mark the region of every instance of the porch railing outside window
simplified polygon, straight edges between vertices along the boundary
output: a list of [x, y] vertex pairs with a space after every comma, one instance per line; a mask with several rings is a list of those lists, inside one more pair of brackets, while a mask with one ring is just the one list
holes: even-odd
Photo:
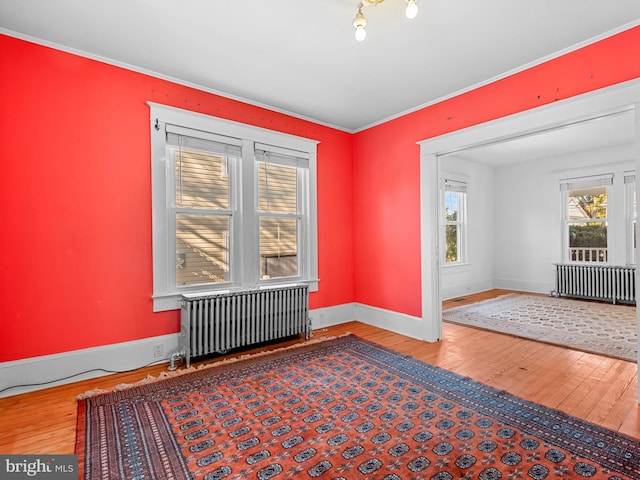
[[608, 248], [570, 248], [569, 251], [570, 257], [570, 261], [575, 262], [590, 262], [594, 263], [601, 262], [606, 263], [608, 260]]

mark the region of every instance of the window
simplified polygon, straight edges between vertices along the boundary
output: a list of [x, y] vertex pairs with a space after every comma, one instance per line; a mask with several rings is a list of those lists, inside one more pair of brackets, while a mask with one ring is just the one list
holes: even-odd
[[635, 173], [624, 172], [625, 194], [626, 233], [627, 255], [627, 264], [635, 265], [637, 261], [636, 244], [636, 226], [637, 222], [636, 203], [636, 192]]
[[466, 206], [467, 186], [466, 182], [447, 179], [444, 182], [442, 192], [442, 211], [441, 215], [442, 229], [444, 233], [444, 264], [460, 264], [466, 262]]
[[564, 193], [565, 251], [566, 261], [573, 262], [592, 262], [605, 263], [609, 261], [608, 205], [609, 189], [613, 182], [613, 174], [601, 177], [587, 177], [569, 180], [561, 183], [561, 189]]
[[317, 256], [315, 171], [317, 142], [195, 113], [150, 103], [151, 113], [154, 312], [179, 308], [179, 296], [184, 293], [200, 293], [238, 288], [258, 288], [280, 283], [308, 282], [311, 290], [317, 290]]
[[175, 192], [170, 195], [174, 199], [169, 210], [172, 214], [168, 223], [173, 227], [176, 257], [175, 283], [178, 287], [231, 282], [230, 242], [230, 233], [232, 229], [235, 205], [232, 201], [230, 184], [235, 180], [235, 166], [241, 155], [240, 142], [235, 142], [231, 139], [216, 142], [210, 139], [198, 138], [199, 133], [166, 124], [167, 161], [170, 169], [173, 173], [169, 188]]
[[260, 278], [266, 279], [297, 276], [300, 268], [298, 261], [299, 240], [301, 236], [302, 218], [300, 200], [301, 186], [307, 183], [306, 174], [308, 168], [304, 159], [258, 150], [256, 158], [257, 167], [259, 235], [260, 255]]

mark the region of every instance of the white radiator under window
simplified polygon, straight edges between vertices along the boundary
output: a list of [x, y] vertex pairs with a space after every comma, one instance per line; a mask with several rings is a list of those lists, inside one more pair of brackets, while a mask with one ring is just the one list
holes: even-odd
[[[278, 287], [195, 296], [183, 294], [181, 302], [181, 328], [179, 344], [179, 351], [174, 356], [184, 357], [186, 366], [190, 366], [191, 358], [216, 353], [224, 353], [228, 350], [296, 335], [303, 333], [307, 339], [312, 331], [308, 311], [308, 287], [305, 283]], [[171, 369], [175, 368], [172, 357]]]
[[623, 303], [636, 304], [636, 266], [617, 266], [582, 264], [556, 264], [556, 295], [608, 301], [615, 303]]

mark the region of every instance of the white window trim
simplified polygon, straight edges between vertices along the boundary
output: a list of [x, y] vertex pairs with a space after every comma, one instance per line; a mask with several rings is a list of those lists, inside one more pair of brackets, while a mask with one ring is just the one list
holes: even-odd
[[[607, 262], [588, 262], [572, 261], [570, 257], [569, 248], [569, 223], [594, 223], [598, 222], [607, 224], [607, 246], [608, 250], [613, 243], [613, 230], [610, 226], [612, 207], [615, 207], [612, 192], [613, 180], [616, 174], [607, 172], [593, 175], [586, 175], [569, 178], [559, 179], [562, 205], [562, 240], [561, 244], [562, 252], [562, 263], [580, 264], [584, 263], [598, 265], [609, 265], [611, 262], [609, 253]], [[599, 219], [569, 220], [568, 194], [569, 190], [576, 188], [585, 188], [594, 186], [605, 186], [607, 194], [607, 216], [605, 220]]]
[[637, 261], [635, 257], [634, 229], [633, 227], [637, 220], [637, 210], [633, 208], [634, 202], [634, 195], [636, 192], [636, 185], [635, 172], [631, 171], [629, 172], [624, 172], [625, 204], [625, 227], [626, 253], [627, 265], [636, 265]]
[[[170, 124], [242, 140], [242, 163], [254, 162], [253, 147], [255, 143], [279, 147], [304, 153], [309, 162], [308, 198], [304, 199], [307, 205], [308, 215], [303, 248], [309, 254], [301, 256], [301, 276], [296, 282], [308, 283], [310, 292], [318, 290], [317, 193], [317, 149], [318, 141], [244, 124], [147, 101], [150, 110], [152, 197], [153, 311], [162, 311], [178, 309], [181, 295], [185, 293], [202, 293], [230, 289], [229, 283], [217, 286], [211, 284], [177, 289], [167, 259], [172, 258], [169, 253], [172, 242], [170, 238], [174, 233], [169, 224], [167, 205], [168, 179], [172, 177], [166, 158], [166, 141], [165, 124]], [[259, 265], [248, 263], [237, 250], [232, 261], [238, 275], [234, 277], [232, 288], [245, 289], [258, 288], [292, 282], [292, 278], [259, 280]], [[238, 215], [242, 223], [244, 252], [254, 251], [258, 248], [257, 229], [251, 216]], [[255, 205], [255, 192], [247, 187], [236, 193], [243, 199], [240, 205]], [[245, 185], [254, 183], [253, 170], [239, 166], [239, 175], [250, 177], [240, 182]]]
[[[469, 265], [467, 248], [468, 240], [468, 228], [467, 207], [469, 191], [469, 178], [458, 174], [441, 172], [440, 183], [440, 214], [440, 241], [442, 246], [441, 253], [441, 266], [444, 268], [455, 268]], [[447, 181], [460, 184], [464, 189], [465, 197], [462, 205], [459, 209], [460, 219], [457, 223], [460, 227], [459, 232], [458, 255], [459, 260], [456, 262], [446, 262], [446, 224], [444, 217], [446, 185]]]

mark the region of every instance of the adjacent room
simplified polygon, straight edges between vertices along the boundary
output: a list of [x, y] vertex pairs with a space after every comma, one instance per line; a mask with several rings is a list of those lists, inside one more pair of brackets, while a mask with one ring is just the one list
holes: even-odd
[[635, 236], [634, 111], [626, 108], [558, 127], [499, 141], [441, 156], [439, 165], [443, 194], [448, 196], [441, 204], [448, 230], [442, 242], [447, 251], [442, 269], [442, 294], [444, 299], [453, 299], [453, 304], [467, 302], [466, 293], [485, 291], [494, 287], [524, 293], [506, 293], [499, 299], [446, 311], [445, 321], [495, 330], [634, 361], [637, 356], [637, 336], [635, 302]]
[[[0, 330], [0, 477], [49, 473], [82, 479], [302, 478], [640, 478], [640, 403], [636, 298], [636, 173], [640, 155], [640, 2], [583, 0], [525, 2], [417, 0], [330, 0], [322, 2], [103, 2], [72, 0], [0, 1], [0, 77], [3, 174], [0, 178], [4, 310]], [[512, 305], [484, 316], [513, 326], [512, 331], [479, 324], [472, 306], [491, 306], [506, 296]], [[578, 301], [581, 308], [516, 303], [514, 295], [531, 295], [538, 301]], [[574, 277], [576, 269], [592, 272], [588, 284], [555, 279]], [[518, 334], [535, 328], [542, 338]]]

